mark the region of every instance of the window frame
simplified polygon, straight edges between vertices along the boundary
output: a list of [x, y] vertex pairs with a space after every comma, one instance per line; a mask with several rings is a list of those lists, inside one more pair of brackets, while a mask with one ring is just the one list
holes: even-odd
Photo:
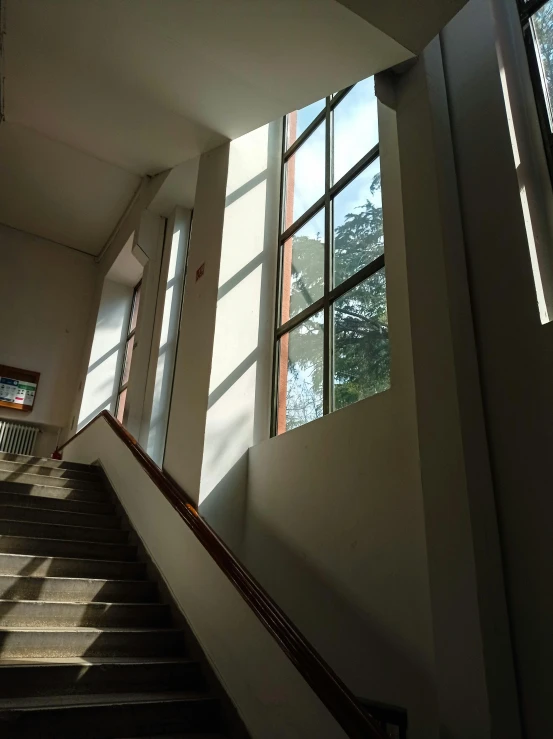
[[[334, 278], [333, 249], [334, 244], [333, 201], [350, 183], [380, 157], [380, 140], [336, 182], [332, 185], [334, 132], [333, 119], [334, 110], [354, 88], [355, 84], [327, 97], [323, 108], [294, 142], [286, 149], [288, 115], [283, 117], [281, 156], [277, 274], [275, 312], [275, 325], [273, 341], [273, 367], [271, 409], [271, 436], [278, 436], [278, 412], [280, 357], [280, 339], [314, 315], [323, 310], [323, 417], [334, 410], [333, 376], [334, 364], [334, 324], [332, 308], [336, 300], [385, 267], [385, 253], [379, 256], [338, 285], [332, 287]], [[280, 320], [283, 295], [283, 260], [285, 243], [324, 208], [324, 281], [323, 296], [281, 325]], [[323, 122], [325, 126], [325, 193], [301, 215], [284, 232], [286, 180], [286, 164]]]
[[[118, 418], [119, 407], [121, 396], [128, 388], [130, 376], [130, 367], [129, 370], [129, 376], [125, 382], [123, 382], [127, 363], [127, 356], [129, 341], [135, 337], [138, 324], [138, 317], [139, 303], [142, 279], [134, 286], [126, 334], [124, 341], [124, 353], [119, 378], [116, 402], [114, 416]], [[135, 309], [137, 312], [136, 319], [134, 322], [134, 328], [132, 327], [135, 316]], [[133, 352], [136, 344], [133, 340]]]
[[550, 1], [548, 0], [516, 0], [521, 24], [523, 37], [534, 96], [550, 179], [553, 187], [553, 99], [551, 103], [551, 111], [546, 99], [541, 61], [536, 50], [536, 41], [533, 33], [531, 20], [536, 13]]

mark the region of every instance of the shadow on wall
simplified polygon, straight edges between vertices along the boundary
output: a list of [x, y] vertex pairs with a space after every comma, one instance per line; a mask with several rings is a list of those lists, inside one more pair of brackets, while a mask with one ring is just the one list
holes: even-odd
[[102, 409], [114, 410], [119, 382], [119, 378], [124, 357], [126, 338], [126, 331], [132, 298], [132, 288], [105, 279], [91, 352], [90, 362], [87, 372], [77, 429], [80, 429], [96, 416]]
[[[270, 124], [232, 143], [229, 164], [229, 179], [226, 199], [215, 333], [205, 438], [200, 497], [202, 505], [214, 492], [225, 510], [228, 501], [239, 498], [238, 510], [243, 511], [247, 480], [247, 465], [245, 456], [252, 445], [268, 436], [269, 428], [270, 365], [273, 307], [274, 278], [277, 246], [278, 198], [278, 153], [280, 138], [280, 124]], [[224, 517], [213, 502], [205, 509], [221, 523]]]
[[217, 532], [237, 557], [259, 582], [338, 675], [357, 696], [371, 700], [402, 706], [408, 710], [410, 731], [409, 736], [415, 739], [437, 737], [437, 727], [432, 719], [436, 714], [434, 678], [426, 665], [384, 625], [377, 622], [357, 605], [340, 586], [311, 563], [303, 551], [295, 549], [279, 535], [268, 522], [247, 507], [247, 455], [246, 453], [200, 506], [200, 513]]

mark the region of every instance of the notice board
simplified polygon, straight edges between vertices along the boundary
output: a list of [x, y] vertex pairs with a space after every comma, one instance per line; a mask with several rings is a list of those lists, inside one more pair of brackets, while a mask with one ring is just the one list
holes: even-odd
[[16, 368], [4, 365], [0, 365], [0, 406], [28, 412], [32, 410], [34, 405], [40, 374], [41, 373]]

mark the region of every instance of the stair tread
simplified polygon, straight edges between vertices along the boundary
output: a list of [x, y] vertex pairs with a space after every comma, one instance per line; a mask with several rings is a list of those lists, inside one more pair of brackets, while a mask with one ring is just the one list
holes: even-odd
[[107, 494], [106, 488], [103, 485], [100, 480], [97, 488], [85, 488], [73, 487], [70, 485], [48, 484], [49, 481], [64, 480], [70, 481], [75, 478], [59, 478], [41, 475], [33, 475], [31, 472], [28, 476], [39, 478], [36, 482], [22, 482], [16, 479], [14, 480], [0, 480], [0, 487], [6, 483], [37, 487], [54, 488], [66, 490], [77, 490], [80, 492], [98, 492]]
[[[36, 576], [31, 574], [27, 575], [10, 575], [0, 573], [0, 581], [4, 578], [26, 580], [37, 580], [60, 581], [76, 582], [122, 584], [139, 584], [143, 585], [148, 581], [132, 579], [110, 578], [73, 577], [55, 576]], [[109, 560], [95, 560], [93, 561], [109, 562]], [[65, 559], [67, 558], [54, 557], [51, 559]], [[11, 555], [14, 556], [28, 556], [26, 555]]]
[[[103, 565], [108, 564], [118, 565], [141, 564], [138, 560], [134, 562], [127, 560], [110, 560], [87, 557], [72, 557], [56, 555], [40, 555], [5, 552], [7, 553], [0, 552], [2, 557], [19, 557], [28, 559], [30, 557], [44, 561], [48, 561], [53, 562], [57, 561], [86, 562], [91, 562]], [[99, 542], [84, 542], [87, 543], [96, 544]], [[28, 537], [10, 537], [13, 538], [30, 538]], [[45, 541], [50, 541], [49, 539], [45, 539]], [[61, 579], [67, 579], [62, 577]], [[64, 541], [68, 540], [60, 540]], [[78, 579], [82, 578], [74, 578]]]
[[73, 626], [60, 627], [48, 626], [29, 627], [7, 626], [0, 625], [0, 634], [7, 632], [22, 633], [100, 633], [106, 632], [111, 633], [172, 633], [176, 634], [183, 633], [181, 629], [170, 627], [154, 627], [150, 628], [146, 627], [95, 627]]
[[16, 605], [28, 604], [38, 607], [45, 605], [51, 604], [67, 606], [80, 605], [84, 605], [92, 607], [119, 606], [129, 606], [148, 607], [152, 608], [159, 607], [167, 608], [166, 604], [159, 602], [143, 602], [139, 601], [135, 602], [115, 601], [93, 601], [89, 600], [83, 601], [79, 600], [73, 601], [42, 600], [30, 599], [6, 599], [0, 598], [0, 604], [9, 603]]
[[[0, 457], [0, 471], [16, 471], [22, 474], [42, 474], [46, 476], [57, 477], [51, 472], [58, 470], [62, 473], [67, 472], [88, 475], [92, 478], [97, 478], [102, 479], [100, 475], [100, 468], [93, 465], [87, 466], [83, 469], [76, 469], [64, 467], [54, 467], [43, 464], [39, 462], [21, 462], [13, 461]], [[45, 472], [29, 472], [27, 468], [43, 470]], [[66, 480], [71, 478], [62, 478]]]
[[97, 467], [96, 465], [76, 462], [66, 462], [62, 460], [57, 460], [47, 457], [44, 458], [32, 455], [27, 455], [4, 452], [0, 452], [0, 459], [12, 462], [18, 462], [22, 464], [40, 464], [44, 466], [65, 469], [69, 469], [86, 470]]
[[[0, 545], [3, 537], [9, 538], [22, 539], [30, 541], [54, 541], [63, 542], [69, 544], [84, 544], [119, 547], [126, 547], [133, 548], [134, 545], [124, 543], [99, 541], [82, 539], [59, 539], [54, 537], [23, 536], [16, 534], [0, 534]], [[36, 524], [42, 526], [56, 526], [59, 524]], [[15, 521], [12, 523], [23, 523], [19, 521]], [[79, 557], [78, 557], [72, 559], [82, 559], [84, 558]], [[23, 556], [34, 556], [32, 555], [27, 555], [23, 554]], [[108, 529], [105, 531], [113, 531]], [[68, 528], [72, 528], [70, 525]], [[10, 554], [9, 552], [4, 554]]]
[[186, 664], [184, 665], [197, 664], [194, 660], [183, 657], [144, 657], [138, 656], [134, 657], [56, 657], [29, 658], [27, 657], [4, 659], [0, 659], [0, 669], [10, 667], [27, 667], [31, 668], [44, 666], [53, 667], [60, 667], [77, 665], [84, 666], [123, 665], [141, 666], [142, 665], [163, 665]]
[[206, 692], [198, 691], [187, 691], [153, 692], [146, 692], [68, 695], [54, 696], [25, 697], [19, 698], [0, 699], [0, 710], [13, 710], [22, 711], [42, 709], [62, 709], [69, 706], [74, 707], [96, 705], [113, 705], [131, 703], [189, 702], [196, 701], [213, 701], [213, 696]]
[[[56, 511], [50, 508], [42, 508], [34, 505], [31, 510], [28, 506], [20, 505], [13, 503], [2, 503], [0, 498], [0, 510], [5, 509], [14, 509], [17, 511], [23, 511], [44, 512], [48, 514], [55, 512], [61, 516], [66, 513], [68, 513], [72, 516], [99, 516], [103, 517], [108, 516], [116, 520], [120, 521], [119, 516], [114, 512], [110, 514], [98, 514], [79, 511], [66, 511], [62, 510]], [[99, 528], [95, 526], [89, 526], [88, 528]], [[4, 519], [2, 516], [1, 520], [14, 520], [12, 519]], [[40, 496], [34, 496], [40, 501]], [[50, 500], [52, 499], [44, 498], [41, 500]], [[84, 501], [71, 501], [79, 503]], [[66, 524], [70, 526], [74, 524]]]
[[[33, 521], [24, 521], [17, 519], [11, 519], [0, 516], [0, 520], [9, 523], [20, 524], [24, 523], [44, 527], [62, 527], [66, 529], [71, 529], [88, 530], [93, 530], [95, 531], [100, 530], [106, 532], [113, 533], [114, 529], [98, 526], [85, 526], [72, 524], [56, 523]], [[49, 537], [34, 537], [26, 536], [22, 538], [27, 538], [31, 539], [36, 538], [51, 538]], [[117, 531], [125, 531], [122, 529], [115, 529]]]

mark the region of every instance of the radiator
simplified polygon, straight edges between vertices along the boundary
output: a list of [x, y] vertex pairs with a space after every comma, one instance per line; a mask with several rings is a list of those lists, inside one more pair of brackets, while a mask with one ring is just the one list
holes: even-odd
[[20, 424], [9, 421], [0, 420], [0, 452], [15, 454], [31, 455], [33, 452], [37, 436], [39, 432], [39, 428], [28, 424]]

